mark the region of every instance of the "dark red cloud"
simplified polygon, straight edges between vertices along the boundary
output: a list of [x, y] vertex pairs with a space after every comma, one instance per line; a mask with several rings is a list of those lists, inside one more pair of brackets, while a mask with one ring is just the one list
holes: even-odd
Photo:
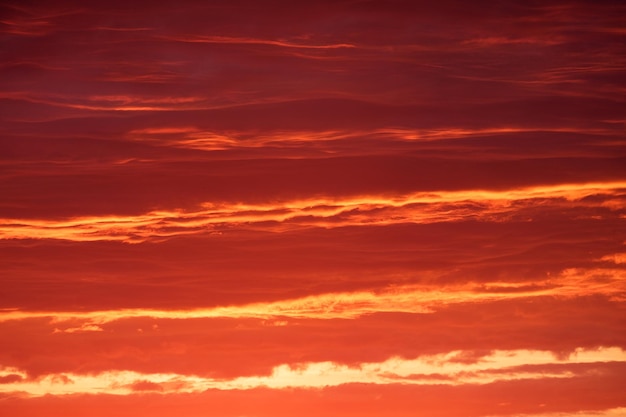
[[[497, 350], [548, 350], [563, 358], [578, 348], [625, 347], [623, 288], [626, 142], [624, 138], [625, 7], [614, 1], [499, 2], [423, 1], [185, 1], [173, 5], [114, 0], [97, 6], [66, 0], [54, 2], [4, 2], [0, 7], [0, 314], [0, 387], [3, 392], [49, 375], [60, 380], [115, 370], [225, 378], [269, 374], [276, 365], [331, 361], [350, 365], [458, 351], [457, 364], [469, 364]], [[139, 375], [125, 382], [130, 396], [50, 396], [26, 399], [16, 392], [2, 395], [0, 415], [145, 415], [244, 415], [439, 416], [483, 416], [572, 412], [623, 407], [623, 362], [517, 367], [517, 372], [572, 372], [571, 377], [511, 380], [482, 385], [437, 386], [449, 375], [432, 374], [433, 386], [350, 385], [312, 390], [211, 390], [195, 394], [168, 394], [188, 388], [183, 381], [156, 382]], [[371, 291], [373, 299], [414, 284], [444, 297], [463, 292], [468, 299], [443, 300], [429, 311], [380, 309], [348, 319], [303, 317], [169, 319], [137, 316], [100, 322], [77, 316], [63, 321], [60, 313], [143, 308], [167, 311], [275, 302], [323, 294]], [[57, 317], [4, 320], [32, 312], [58, 313]], [[317, 309], [348, 313], [340, 302]]]

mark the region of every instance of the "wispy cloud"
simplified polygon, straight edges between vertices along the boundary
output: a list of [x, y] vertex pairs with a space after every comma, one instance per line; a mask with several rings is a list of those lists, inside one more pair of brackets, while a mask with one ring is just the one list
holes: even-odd
[[[327, 362], [301, 364], [296, 366], [282, 365], [275, 367], [269, 376], [241, 377], [229, 380], [204, 378], [192, 375], [166, 374], [145, 374], [129, 371], [113, 371], [92, 375], [62, 374], [45, 376], [33, 381], [26, 378], [24, 373], [15, 369], [5, 369], [3, 373], [21, 376], [22, 380], [0, 385], [0, 392], [22, 392], [33, 396], [90, 393], [127, 395], [137, 391], [174, 392], [200, 392], [208, 389], [237, 390], [265, 387], [274, 389], [293, 388], [320, 388], [354, 383], [375, 384], [455, 385], [468, 384], [487, 384], [504, 380], [559, 378], [574, 378], [579, 373], [597, 372], [592, 368], [577, 369], [574, 365], [587, 364], [602, 364], [613, 362], [626, 362], [626, 354], [621, 348], [601, 348], [596, 350], [577, 349], [569, 358], [557, 359], [550, 352], [534, 351], [495, 351], [481, 357], [477, 362], [471, 363], [458, 362], [455, 358], [464, 356], [464, 352], [455, 351], [440, 355], [422, 357], [414, 359], [393, 358], [379, 363], [363, 363], [353, 367]], [[550, 371], [543, 369], [544, 365], [563, 365]]]
[[52, 318], [53, 322], [84, 320], [85, 324], [56, 331], [70, 332], [83, 331], [102, 331], [100, 325], [118, 320], [141, 317], [165, 319], [227, 318], [296, 319], [302, 318], [319, 319], [354, 319], [368, 314], [381, 313], [398, 313], [427, 314], [454, 304], [477, 303], [544, 297], [562, 297], [566, 298], [595, 295], [602, 295], [621, 302], [626, 298], [625, 272], [618, 268], [598, 268], [594, 269], [567, 269], [558, 276], [527, 282], [509, 283], [489, 282], [449, 285], [442, 287], [435, 285], [407, 285], [381, 289], [375, 292], [365, 291], [323, 294], [288, 300], [219, 307], [177, 310], [135, 309], [119, 309], [107, 311], [72, 312], [56, 311], [52, 312], [22, 311], [6, 311], [0, 314], [0, 322], [36, 318]]
[[0, 239], [63, 239], [79, 241], [109, 240], [136, 243], [198, 233], [221, 233], [220, 226], [233, 224], [266, 229], [288, 230], [295, 228], [316, 226], [325, 228], [359, 225], [383, 225], [407, 223], [417, 223], [452, 222], [464, 220], [503, 221], [522, 210], [546, 204], [546, 199], [551, 199], [554, 207], [574, 207], [585, 203], [585, 197], [598, 196], [602, 199], [599, 206], [615, 210], [623, 209], [623, 195], [626, 183], [567, 184], [500, 191], [478, 190], [431, 192], [397, 196], [375, 195], [343, 200], [331, 199], [321, 199], [286, 201], [260, 205], [248, 204], [224, 204], [202, 203], [203, 209], [198, 211], [156, 211], [137, 216], [118, 216], [86, 217], [67, 220], [57, 220], [1, 219], [0, 224]]
[[0, 382], [0, 415], [78, 417], [188, 416], [273, 417], [326, 415], [412, 417], [615, 416], [623, 414], [626, 359], [623, 314], [625, 301], [626, 142], [624, 138], [625, 7], [613, 1], [498, 2], [497, 6], [447, 0], [431, 3], [411, 1], [184, 1], [174, 7], [145, 0], [90, 5], [77, 1], [27, 3], [9, 0], [0, 4], [0, 34], [3, 44], [0, 71]]
[[170, 37], [166, 37], [164, 39], [182, 42], [197, 43], [233, 44], [264, 45], [291, 48], [314, 49], [326, 49], [349, 48], [354, 48], [355, 45], [343, 43], [319, 45], [282, 40], [263, 39], [221, 36], [183, 35], [182, 36]]

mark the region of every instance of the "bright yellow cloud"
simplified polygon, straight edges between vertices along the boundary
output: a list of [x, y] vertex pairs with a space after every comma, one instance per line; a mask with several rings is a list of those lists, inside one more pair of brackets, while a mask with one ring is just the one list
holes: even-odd
[[[532, 366], [588, 364], [611, 362], [626, 362], [626, 351], [616, 347], [607, 347], [593, 350], [578, 348], [567, 358], [557, 358], [552, 352], [531, 350], [496, 350], [469, 363], [456, 360], [472, 352], [454, 351], [443, 354], [427, 355], [412, 359], [394, 357], [381, 362], [373, 362], [350, 366], [329, 362], [306, 363], [295, 366], [287, 364], [277, 365], [269, 376], [247, 376], [228, 379], [215, 379], [193, 375], [170, 373], [142, 373], [131, 371], [110, 371], [87, 375], [70, 373], [52, 374], [33, 380], [27, 379], [25, 373], [12, 368], [0, 371], [0, 377], [16, 373], [24, 378], [20, 381], [0, 385], [0, 392], [21, 392], [33, 396], [75, 394], [81, 393], [126, 395], [135, 392], [140, 384], [161, 392], [198, 392], [210, 389], [235, 390], [263, 387], [278, 389], [294, 387], [303, 388], [318, 388], [353, 383], [382, 384], [444, 385], [487, 384], [498, 381], [526, 379], [569, 378], [577, 376], [573, 368], [549, 371], [543, 369], [533, 370]], [[518, 366], [531, 366], [520, 370]]]

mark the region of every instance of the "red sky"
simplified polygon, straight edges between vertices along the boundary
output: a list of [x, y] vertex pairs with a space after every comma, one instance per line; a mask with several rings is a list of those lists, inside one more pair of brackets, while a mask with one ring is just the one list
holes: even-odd
[[438, 417], [614, 417], [626, 415], [626, 137], [626, 7], [618, 1], [505, 1], [493, 2], [382, 0], [292, 1], [159, 1], [3, 1], [0, 17], [0, 415], [63, 417], [135, 416], [236, 417], [396, 417], [420, 415]]

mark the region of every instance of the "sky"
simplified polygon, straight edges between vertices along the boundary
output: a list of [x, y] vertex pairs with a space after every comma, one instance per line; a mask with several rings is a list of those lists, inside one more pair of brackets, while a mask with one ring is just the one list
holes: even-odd
[[72, 1], [8, 1], [0, 6], [0, 415], [62, 417], [294, 417], [406, 417], [617, 417], [626, 415], [626, 5], [616, 0], [490, 2], [386, 0]]

